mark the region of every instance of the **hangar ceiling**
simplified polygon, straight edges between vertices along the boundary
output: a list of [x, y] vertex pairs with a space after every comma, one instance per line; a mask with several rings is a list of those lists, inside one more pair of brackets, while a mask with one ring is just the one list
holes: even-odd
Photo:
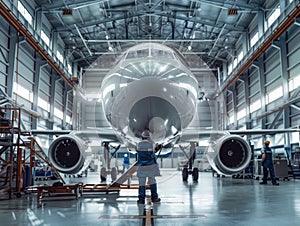
[[[205, 0], [104, 0], [86, 1], [82, 0], [36, 0], [36, 11], [41, 10], [65, 43], [66, 50], [80, 67], [86, 68], [102, 54], [117, 54], [123, 51], [125, 47], [150, 40], [158, 40], [166, 44], [179, 46], [179, 50], [186, 54], [193, 52], [197, 54], [212, 68], [220, 67], [232, 57], [237, 54], [235, 50], [236, 43], [247, 30], [250, 23], [259, 11], [267, 12], [273, 8], [277, 1], [254, 0], [217, 0], [213, 1]], [[232, 15], [228, 12], [233, 9], [237, 9], [237, 14]]]

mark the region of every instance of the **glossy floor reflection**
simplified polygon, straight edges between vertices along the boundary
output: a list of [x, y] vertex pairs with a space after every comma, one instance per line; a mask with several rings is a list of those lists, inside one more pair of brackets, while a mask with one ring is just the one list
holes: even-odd
[[[280, 186], [260, 185], [258, 181], [250, 179], [214, 178], [211, 173], [200, 173], [199, 182], [194, 184], [191, 180], [187, 183], [181, 182], [181, 172], [173, 170], [162, 170], [162, 177], [158, 177], [158, 190], [163, 203], [152, 205], [137, 205], [137, 190], [122, 190], [119, 195], [99, 195], [85, 196], [77, 200], [73, 198], [57, 199], [49, 199], [43, 202], [42, 207], [38, 207], [35, 194], [27, 195], [9, 200], [0, 200], [0, 225], [61, 225], [65, 226], [86, 225], [116, 226], [137, 225], [161, 225], [165, 226], [188, 225], [270, 225], [274, 226], [281, 225], [299, 225], [300, 219], [300, 180], [280, 181]], [[87, 178], [70, 178], [71, 183], [79, 180], [91, 182], [99, 175], [91, 175]]]

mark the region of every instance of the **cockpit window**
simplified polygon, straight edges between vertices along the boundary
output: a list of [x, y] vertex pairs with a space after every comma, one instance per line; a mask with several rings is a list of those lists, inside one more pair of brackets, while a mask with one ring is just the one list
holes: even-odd
[[141, 50], [129, 51], [126, 57], [126, 59], [140, 58], [144, 58], [149, 56], [149, 49], [143, 49]]
[[167, 51], [155, 49], [152, 49], [151, 52], [151, 56], [154, 57], [162, 57], [166, 58], [173, 59], [173, 55], [171, 51]]
[[145, 49], [129, 51], [126, 56], [126, 59], [142, 58], [151, 57], [161, 57], [165, 58], [174, 59], [173, 55], [171, 51], [167, 51], [156, 49], [147, 49], [149, 48]]

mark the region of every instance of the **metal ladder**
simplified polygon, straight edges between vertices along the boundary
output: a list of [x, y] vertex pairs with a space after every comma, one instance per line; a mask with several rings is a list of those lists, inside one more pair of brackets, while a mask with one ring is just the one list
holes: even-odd
[[[124, 183], [125, 183], [126, 180], [131, 177], [131, 175], [135, 173], [137, 169], [137, 165], [138, 163], [137, 161], [135, 162], [121, 175], [114, 181], [112, 182], [110, 186], [113, 187], [118, 187]], [[130, 184], [127, 185], [130, 186]]]

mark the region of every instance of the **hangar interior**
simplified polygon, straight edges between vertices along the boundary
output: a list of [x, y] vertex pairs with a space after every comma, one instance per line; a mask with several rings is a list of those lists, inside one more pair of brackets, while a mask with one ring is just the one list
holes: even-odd
[[[99, 200], [88, 207], [101, 209], [90, 220], [84, 219], [84, 211], [79, 211], [78, 225], [94, 225], [103, 220], [104, 225], [134, 225], [141, 220], [144, 225], [168, 224], [168, 219], [174, 226], [187, 216], [186, 224], [218, 225], [222, 221], [229, 225], [251, 225], [263, 222], [259, 212], [268, 203], [258, 203], [257, 199], [268, 193], [280, 196], [276, 201], [292, 206], [292, 211], [279, 221], [269, 220], [277, 225], [284, 225], [284, 220], [292, 216], [295, 223], [299, 217], [299, 207], [296, 203], [297, 185], [297, 180], [300, 162], [299, 151], [300, 132], [278, 132], [285, 129], [300, 129], [300, 20], [300, 4], [298, 0], [265, 1], [261, 0], [181, 0], [88, 0], [1, 0], [0, 59], [0, 104], [2, 121], [0, 150], [1, 160], [0, 183], [1, 195], [8, 206], [18, 205], [14, 194], [21, 195], [27, 185], [37, 183], [32, 175], [36, 164], [34, 156], [41, 159], [48, 164], [48, 158], [41, 153], [46, 152], [56, 136], [75, 130], [85, 130], [96, 127], [105, 128], [110, 126], [103, 112], [100, 91], [103, 79], [120, 59], [124, 51], [135, 45], [149, 42], [160, 43], [176, 49], [180, 52], [197, 80], [201, 90], [198, 94], [197, 113], [189, 129], [239, 130], [241, 135], [245, 130], [275, 130], [271, 133], [244, 135], [251, 147], [253, 156], [251, 169], [240, 174], [251, 174], [251, 178], [262, 175], [260, 160], [264, 140], [270, 140], [273, 156], [279, 163], [276, 173], [280, 178], [290, 180], [283, 185], [290, 189], [290, 198], [286, 203], [283, 194], [287, 190], [261, 190], [255, 181], [232, 182], [229, 178], [211, 178], [206, 174], [202, 177], [207, 190], [198, 187], [194, 184], [177, 185], [179, 190], [171, 189], [178, 197], [180, 206], [171, 213], [162, 210], [163, 202], [158, 209], [162, 215], [161, 219], [150, 218], [150, 224], [138, 218], [131, 218], [132, 212], [138, 212], [130, 197], [135, 195], [130, 193], [118, 206], [111, 203], [119, 203], [113, 198], [107, 198], [103, 206]], [[111, 152], [114, 156], [108, 164], [104, 145], [96, 138], [93, 142], [94, 152], [89, 167], [90, 172], [99, 173], [103, 164], [118, 170], [122, 167], [123, 155], [128, 152], [128, 147], [111, 144]], [[26, 200], [21, 197], [28, 211], [16, 216], [6, 217], [7, 225], [23, 221], [33, 225], [60, 224], [43, 213], [34, 200], [34, 209], [27, 208]], [[161, 169], [165, 169], [169, 178], [177, 177], [180, 182], [182, 176], [167, 170], [183, 168], [181, 162], [186, 158], [180, 147], [176, 146], [166, 158], [161, 157], [158, 162]], [[200, 171], [209, 171], [207, 162], [201, 158], [207, 143], [199, 141], [196, 148], [196, 162]], [[66, 210], [72, 205], [79, 210], [86, 204], [72, 200], [71, 204], [60, 203]], [[29, 182], [17, 173], [27, 170], [26, 163], [30, 171]], [[17, 151], [24, 144], [27, 149], [31, 145], [42, 151]], [[167, 202], [165, 208], [179, 204], [165, 194]], [[216, 204], [218, 213], [211, 213], [199, 203], [212, 207]], [[243, 195], [233, 202], [229, 196], [241, 191]], [[7, 118], [18, 125], [7, 131]], [[202, 199], [199, 194], [215, 196], [214, 201]], [[252, 224], [248, 215], [249, 208], [257, 218]], [[259, 195], [246, 194], [252, 185]], [[25, 139], [31, 131], [35, 141]], [[270, 201], [274, 211], [283, 211]], [[59, 207], [53, 203], [49, 205], [59, 213]], [[27, 217], [31, 215], [40, 218], [35, 222]], [[231, 201], [237, 205], [232, 209], [227, 206]], [[135, 161], [135, 154], [129, 153], [131, 162]], [[242, 199], [250, 201], [257, 204], [240, 203]], [[242, 217], [227, 217], [232, 212]], [[120, 217], [108, 217], [110, 211]], [[50, 135], [37, 131], [54, 131]], [[120, 213], [120, 208], [127, 213], [126, 217]], [[6, 213], [4, 207], [0, 211], [1, 216]], [[284, 164], [283, 174], [279, 165]], [[287, 162], [291, 163], [294, 167], [289, 168]], [[166, 183], [161, 188], [169, 189]], [[267, 217], [271, 218], [272, 213], [268, 212]], [[202, 182], [200, 173], [199, 186]], [[152, 205], [152, 212], [157, 211]], [[239, 213], [239, 208], [246, 211]], [[124, 223], [119, 223], [122, 218]]]

